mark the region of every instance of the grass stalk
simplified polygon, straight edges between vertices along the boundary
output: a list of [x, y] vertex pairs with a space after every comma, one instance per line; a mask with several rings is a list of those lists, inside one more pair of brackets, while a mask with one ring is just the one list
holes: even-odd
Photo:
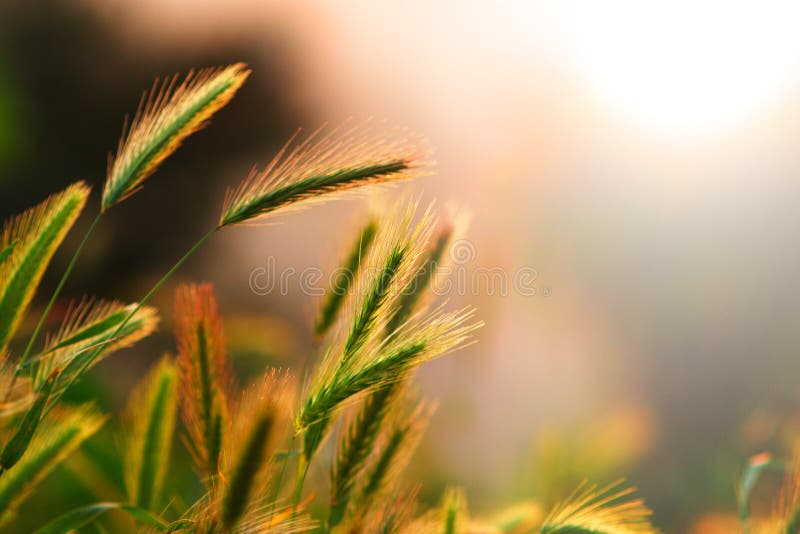
[[20, 366], [24, 365], [43, 326], [56, 300], [59, 296], [67, 280], [74, 268], [88, 240], [93, 233], [104, 213], [99, 211], [89, 226], [60, 279], [37, 324], [28, 342], [19, 362]]
[[[215, 228], [207, 233], [188, 250], [156, 283], [137, 304], [134, 309], [130, 312], [119, 326], [107, 339], [113, 340], [123, 329], [141, 307], [145, 305], [155, 294], [174, 274], [211, 236], [215, 234], [218, 228]], [[62, 389], [61, 391], [53, 400], [47, 411], [48, 411], [63, 394], [86, 370], [94, 359], [102, 351], [102, 346], [96, 349], [79, 370]]]

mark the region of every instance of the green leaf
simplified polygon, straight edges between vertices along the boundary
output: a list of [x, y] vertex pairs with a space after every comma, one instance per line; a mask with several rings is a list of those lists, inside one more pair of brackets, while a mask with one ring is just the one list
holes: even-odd
[[0, 476], [0, 509], [6, 513], [0, 520], [0, 525], [6, 520], [20, 502], [26, 498], [35, 488], [37, 484], [88, 438], [98, 430], [105, 420], [92, 406], [85, 405], [75, 409], [58, 409], [51, 411], [25, 453], [16, 464]]
[[151, 510], [158, 506], [163, 483], [168, 465], [171, 445], [173, 438], [178, 400], [177, 389], [178, 374], [175, 366], [167, 356], [139, 383], [128, 403], [127, 416], [131, 433], [126, 441], [126, 452], [125, 476], [129, 499], [132, 504]]
[[53, 255], [81, 212], [89, 195], [89, 187], [82, 182], [77, 182], [61, 193], [52, 196], [40, 205], [29, 210], [8, 221], [0, 234], [0, 246], [5, 250], [11, 243], [16, 242], [12, 252], [0, 266], [0, 352], [5, 348], [19, 325], [32, 299], [38, 285]]
[[89, 524], [109, 510], [119, 510], [126, 513], [139, 522], [154, 528], [159, 531], [164, 531], [172, 526], [156, 515], [155, 515], [140, 507], [122, 503], [112, 502], [101, 502], [84, 506], [70, 511], [37, 530], [33, 534], [59, 534], [76, 530]]

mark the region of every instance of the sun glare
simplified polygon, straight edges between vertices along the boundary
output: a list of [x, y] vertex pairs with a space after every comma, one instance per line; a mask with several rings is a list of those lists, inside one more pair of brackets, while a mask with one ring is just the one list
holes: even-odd
[[570, 15], [574, 33], [570, 37], [578, 66], [594, 90], [613, 108], [650, 127], [680, 134], [732, 128], [762, 111], [797, 87], [800, 70], [800, 34], [797, 27], [800, 4], [795, 2], [765, 2], [747, 1], [735, 2], [674, 0], [670, 2], [646, 2], [635, 0], [613, 0], [609, 2], [581, 2]]

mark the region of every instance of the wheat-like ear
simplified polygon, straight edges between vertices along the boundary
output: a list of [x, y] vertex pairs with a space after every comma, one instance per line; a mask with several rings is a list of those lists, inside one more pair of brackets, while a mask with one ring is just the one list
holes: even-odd
[[390, 427], [385, 431], [381, 441], [380, 448], [374, 456], [369, 466], [364, 473], [359, 495], [356, 501], [356, 508], [362, 514], [369, 512], [375, 502], [379, 502], [387, 496], [397, 492], [402, 473], [416, 449], [435, 410], [435, 404], [420, 402], [410, 415], [395, 418]]
[[[0, 232], [0, 249], [8, 256], [0, 265], [0, 351], [6, 347], [27, 310], [37, 287], [54, 253], [81, 212], [89, 195], [90, 189], [84, 182], [78, 182], [60, 193], [53, 195], [39, 205], [26, 211], [6, 222]], [[11, 252], [5, 251], [13, 245]]]
[[338, 452], [331, 475], [329, 528], [338, 525], [344, 517], [348, 506], [351, 492], [361, 474], [381, 429], [382, 424], [394, 401], [402, 392], [402, 388], [396, 382], [379, 389], [367, 397], [358, 413], [346, 426], [346, 431], [340, 443]]
[[[412, 224], [417, 208], [417, 202], [413, 201], [401, 204], [378, 224], [382, 230], [376, 238], [376, 243], [363, 262], [362, 273], [351, 287], [351, 299], [342, 314], [341, 329], [337, 337], [337, 344], [328, 351], [315, 376], [312, 389], [325, 388], [354, 370], [363, 363], [359, 360], [366, 356], [374, 357], [385, 338], [385, 325], [400, 294], [416, 271], [416, 263], [433, 226], [434, 218], [430, 207], [425, 211], [417, 224]], [[303, 439], [304, 457], [309, 460], [324, 439], [330, 424], [332, 413], [320, 414], [318, 419], [309, 422]]]
[[228, 403], [226, 396], [231, 380], [228, 373], [223, 329], [212, 287], [208, 284], [192, 285], [179, 286], [176, 294], [175, 309], [175, 332], [177, 340], [181, 398], [180, 406], [181, 416], [187, 432], [186, 444], [198, 468], [208, 481], [217, 474], [219, 458], [227, 414]]
[[571, 496], [555, 508], [547, 517], [539, 532], [555, 534], [559, 533], [612, 534], [653, 534], [657, 532], [650, 524], [651, 511], [646, 507], [641, 499], [628, 499], [634, 491], [633, 487], [620, 489], [621, 481], [599, 489], [596, 485], [582, 483]]
[[0, 524], [7, 520], [17, 505], [27, 497], [41, 480], [51, 472], [71, 453], [98, 430], [105, 420], [92, 406], [86, 405], [78, 408], [58, 408], [52, 411], [45, 420], [31, 445], [17, 463], [0, 476], [0, 510], [4, 510], [0, 517]]
[[76, 374], [89, 359], [93, 357], [87, 369], [115, 351], [128, 347], [152, 333], [157, 327], [159, 320], [156, 310], [146, 306], [139, 309], [134, 317], [117, 333], [118, 328], [138, 305], [89, 299], [84, 299], [76, 303], [71, 303], [58, 331], [48, 337], [43, 352], [25, 361], [23, 367], [30, 367], [35, 387], [39, 388], [55, 367], [62, 370], [57, 391]]
[[167, 470], [174, 430], [178, 399], [177, 394], [178, 376], [176, 367], [169, 356], [165, 356], [148, 374], [140, 383], [131, 395], [126, 411], [127, 431], [125, 453], [125, 479], [129, 502], [152, 511], [159, 505], [164, 481]]
[[248, 389], [241, 402], [236, 408], [231, 437], [224, 442], [222, 461], [225, 485], [218, 503], [217, 519], [225, 532], [230, 531], [239, 525], [263, 516], [263, 505], [267, 492], [273, 447], [280, 437], [282, 429], [290, 417], [290, 408], [294, 398], [295, 382], [287, 372], [272, 369], [266, 373], [263, 379]]
[[263, 171], [253, 171], [239, 187], [229, 192], [224, 204], [219, 226], [227, 226], [251, 221], [281, 209], [294, 208], [299, 203], [319, 202], [329, 200], [331, 195], [366, 185], [406, 179], [426, 173], [429, 162], [424, 142], [412, 139], [406, 132], [395, 130], [380, 130], [366, 126], [351, 126], [346, 124], [327, 133], [321, 128], [302, 142], [293, 145], [293, 138]]
[[450, 244], [463, 236], [467, 228], [469, 217], [468, 212], [450, 206], [446, 214], [439, 223], [426, 248], [420, 255], [416, 273], [410, 280], [399, 299], [387, 325], [387, 334], [390, 334], [399, 328], [410, 318], [412, 314], [424, 308], [425, 298], [437, 272], [446, 264], [448, 259], [446, 253]]
[[110, 160], [102, 202], [102, 211], [106, 210], [136, 192], [147, 177], [152, 174], [160, 163], [177, 149], [186, 138], [203, 127], [214, 113], [228, 103], [248, 77], [250, 72], [241, 62], [224, 68], [202, 70], [198, 73], [190, 72], [181, 84], [177, 86], [177, 77], [169, 78], [162, 81], [156, 80], [150, 92], [143, 95], [137, 112], [129, 128], [125, 126], [115, 157]]
[[341, 373], [334, 373], [309, 392], [295, 423], [298, 432], [303, 431], [313, 424], [331, 417], [342, 406], [356, 395], [390, 384], [405, 376], [420, 364], [457, 349], [469, 343], [471, 335], [482, 323], [472, 321], [474, 314], [473, 309], [468, 308], [453, 312], [438, 310], [429, 316], [420, 319], [418, 323], [409, 326], [407, 330], [391, 340], [372, 354], [372, 358], [359, 358], [359, 364], [349, 367]]
[[378, 227], [378, 222], [376, 218], [369, 218], [361, 229], [353, 245], [336, 273], [336, 276], [320, 307], [320, 312], [315, 327], [315, 335], [320, 336], [324, 335], [336, 320], [345, 298], [375, 238]]

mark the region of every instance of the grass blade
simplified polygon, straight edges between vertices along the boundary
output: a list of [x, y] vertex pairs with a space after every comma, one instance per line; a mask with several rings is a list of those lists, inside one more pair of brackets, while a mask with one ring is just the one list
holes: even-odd
[[[105, 420], [93, 407], [85, 406], [75, 409], [64, 409], [54, 410], [45, 420], [40, 431], [34, 438], [29, 448], [16, 464], [0, 476], [0, 509], [8, 514], [33, 491], [36, 485], [84, 441], [98, 430]], [[0, 516], [0, 524], [4, 521]]]
[[161, 531], [167, 530], [169, 524], [154, 514], [140, 507], [117, 502], [101, 502], [80, 507], [64, 514], [34, 532], [34, 534], [60, 534], [75, 531], [91, 523], [104, 513], [111, 510], [118, 510], [126, 513], [140, 523]]
[[53, 195], [41, 204], [6, 222], [0, 234], [0, 248], [4, 250], [12, 243], [16, 244], [6, 260], [0, 266], [0, 351], [6, 347], [27, 310], [39, 283], [53, 255], [81, 212], [89, 195], [89, 187], [79, 181], [60, 193]]
[[366, 185], [409, 179], [427, 172], [426, 149], [421, 148], [422, 143], [409, 140], [405, 132], [374, 132], [367, 128], [343, 127], [324, 134], [321, 129], [302, 142], [293, 146], [293, 139], [282, 149], [264, 171], [254, 171], [234, 190], [228, 192], [219, 223], [220, 227], [244, 223], [297, 205], [328, 200], [333, 195]]
[[175, 87], [176, 78], [166, 79], [160, 84], [157, 79], [151, 91], [143, 96], [136, 115], [129, 129], [125, 128], [115, 158], [110, 161], [102, 201], [102, 211], [106, 210], [136, 192], [147, 177], [153, 173], [161, 162], [175, 151], [187, 137], [203, 127], [214, 113], [230, 101], [249, 75], [244, 64], [238, 63], [224, 68], [203, 70], [196, 74], [190, 72], [181, 85]]
[[785, 462], [775, 459], [770, 453], [761, 453], [751, 457], [740, 479], [737, 494], [738, 513], [740, 522], [745, 533], [749, 530], [750, 514], [750, 497], [755, 487], [763, 472], [769, 470], [784, 470], [787, 466]]
[[159, 505], [164, 479], [167, 470], [174, 430], [177, 407], [177, 386], [178, 376], [175, 366], [168, 357], [164, 357], [135, 389], [129, 401], [127, 411], [128, 426], [130, 433], [126, 440], [126, 450], [125, 475], [129, 501], [133, 504], [151, 510]]

